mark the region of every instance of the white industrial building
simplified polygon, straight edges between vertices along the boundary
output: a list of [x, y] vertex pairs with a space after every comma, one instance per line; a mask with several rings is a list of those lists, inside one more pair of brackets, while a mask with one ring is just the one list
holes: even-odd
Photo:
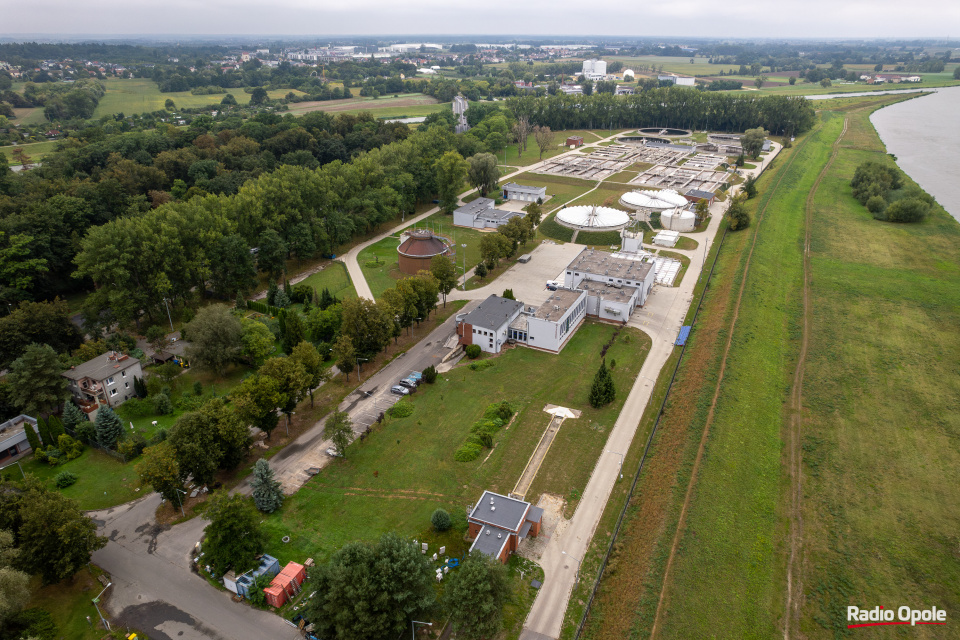
[[[656, 276], [654, 265], [648, 262], [615, 257], [605, 252], [585, 248], [568, 266], [565, 271], [564, 286], [569, 289], [583, 288], [584, 283], [590, 282], [605, 285], [612, 289], [628, 287], [636, 288], [635, 299], [619, 303], [621, 311], [629, 308], [629, 313], [616, 318], [608, 318], [600, 313], [593, 314], [608, 319], [626, 320], [636, 306], [643, 306], [652, 291]], [[595, 287], [591, 287], [587, 295], [603, 299]]]
[[527, 202], [535, 202], [539, 199], [542, 201], [546, 196], [546, 187], [527, 186], [511, 182], [506, 184], [502, 188], [503, 200], [515, 200]]
[[558, 354], [583, 322], [587, 314], [587, 293], [582, 290], [571, 290], [563, 288], [552, 292], [548, 298], [539, 308], [527, 307], [509, 324], [508, 340], [530, 347]]
[[662, 212], [660, 216], [660, 223], [663, 228], [672, 232], [693, 232], [696, 226], [696, 214], [688, 208], [682, 207], [676, 207], [676, 208]]
[[592, 60], [583, 60], [582, 75], [586, 78], [592, 80], [602, 80], [606, 78], [607, 73], [606, 62], [602, 60]]
[[503, 210], [495, 208], [494, 200], [480, 197], [454, 210], [453, 221], [455, 226], [482, 229], [490, 228], [494, 229], [506, 223], [512, 218], [526, 216], [525, 212]]
[[658, 76], [658, 80], [662, 82], [669, 82], [677, 86], [687, 86], [691, 87], [695, 86], [695, 77], [690, 77], [680, 76], [673, 74], [662, 74]]
[[498, 353], [507, 340], [509, 324], [514, 321], [524, 308], [523, 303], [494, 295], [491, 295], [470, 313], [457, 316], [457, 332], [460, 344], [466, 346], [474, 344], [478, 345], [482, 351], [489, 353]]

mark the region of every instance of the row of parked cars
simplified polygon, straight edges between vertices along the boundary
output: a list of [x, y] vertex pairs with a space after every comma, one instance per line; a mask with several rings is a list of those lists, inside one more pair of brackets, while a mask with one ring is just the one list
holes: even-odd
[[401, 396], [406, 396], [414, 392], [423, 380], [423, 376], [421, 372], [417, 371], [413, 371], [405, 378], [401, 380], [395, 385], [391, 387], [391, 393]]

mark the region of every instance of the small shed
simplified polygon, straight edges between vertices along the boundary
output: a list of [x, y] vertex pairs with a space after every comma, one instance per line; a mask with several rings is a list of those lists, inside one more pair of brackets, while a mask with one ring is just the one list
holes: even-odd
[[175, 356], [171, 353], [164, 351], [155, 352], [152, 357], [153, 361], [157, 364], [164, 364], [173, 360]]
[[232, 570], [226, 573], [223, 577], [223, 583], [226, 589], [234, 594], [238, 594], [237, 585], [237, 577], [235, 572]]
[[287, 589], [289, 595], [294, 595], [299, 589], [306, 579], [306, 573], [304, 565], [294, 562], [289, 562], [283, 569], [274, 579], [273, 583], [277, 583], [282, 582], [285, 589]]
[[280, 569], [278, 560], [268, 554], [264, 554], [260, 559], [260, 563], [257, 568], [244, 574], [235, 580], [236, 589], [236, 593], [244, 597], [249, 597], [249, 592], [253, 588], [256, 578], [265, 575], [270, 578], [278, 574]]
[[584, 143], [584, 138], [581, 136], [571, 136], [567, 138], [565, 144], [569, 147], [581, 147]]

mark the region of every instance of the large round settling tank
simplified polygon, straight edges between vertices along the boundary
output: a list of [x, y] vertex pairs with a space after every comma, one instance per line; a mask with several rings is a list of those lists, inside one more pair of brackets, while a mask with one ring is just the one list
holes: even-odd
[[651, 127], [639, 129], [639, 133], [644, 134], [676, 137], [691, 136], [691, 131], [682, 129], [670, 128], [660, 128]]
[[557, 214], [556, 219], [559, 224], [572, 228], [594, 231], [617, 230], [621, 229], [631, 220], [627, 213], [613, 208], [597, 206], [575, 206], [563, 209]]
[[439, 255], [453, 255], [448, 242], [428, 230], [413, 230], [406, 233], [398, 248], [398, 265], [401, 272], [410, 275], [415, 275], [421, 270], [429, 270], [434, 256]]

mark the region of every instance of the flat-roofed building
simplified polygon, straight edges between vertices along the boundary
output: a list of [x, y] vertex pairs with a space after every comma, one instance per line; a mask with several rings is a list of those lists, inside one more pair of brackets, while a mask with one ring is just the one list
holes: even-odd
[[494, 229], [505, 224], [512, 218], [526, 216], [524, 212], [502, 210], [495, 208], [494, 200], [482, 197], [465, 204], [454, 211], [453, 216], [455, 226], [483, 229], [488, 228]]
[[653, 263], [616, 257], [608, 253], [591, 249], [584, 249], [568, 266], [565, 271], [564, 286], [568, 289], [582, 288], [582, 284], [586, 281], [610, 285], [614, 288], [623, 287], [634, 287], [638, 289], [635, 306], [644, 306], [655, 282], [656, 274]]
[[457, 317], [457, 332], [460, 344], [466, 346], [477, 344], [483, 352], [498, 354], [503, 345], [507, 342], [509, 325], [521, 312], [523, 308], [523, 303], [495, 295], [491, 295], [475, 309], [469, 313]]
[[503, 185], [502, 190], [504, 200], [516, 200], [528, 202], [535, 202], [539, 199], [545, 199], [546, 195], [546, 187], [527, 186], [511, 182]]
[[4, 464], [18, 459], [32, 450], [25, 429], [31, 429], [39, 435], [37, 429], [37, 422], [35, 418], [22, 414], [0, 424], [0, 464]]
[[511, 322], [508, 332], [508, 340], [518, 343], [534, 348], [558, 354], [576, 332], [587, 315], [587, 295], [585, 291], [560, 288], [553, 292], [539, 308], [527, 307]]

